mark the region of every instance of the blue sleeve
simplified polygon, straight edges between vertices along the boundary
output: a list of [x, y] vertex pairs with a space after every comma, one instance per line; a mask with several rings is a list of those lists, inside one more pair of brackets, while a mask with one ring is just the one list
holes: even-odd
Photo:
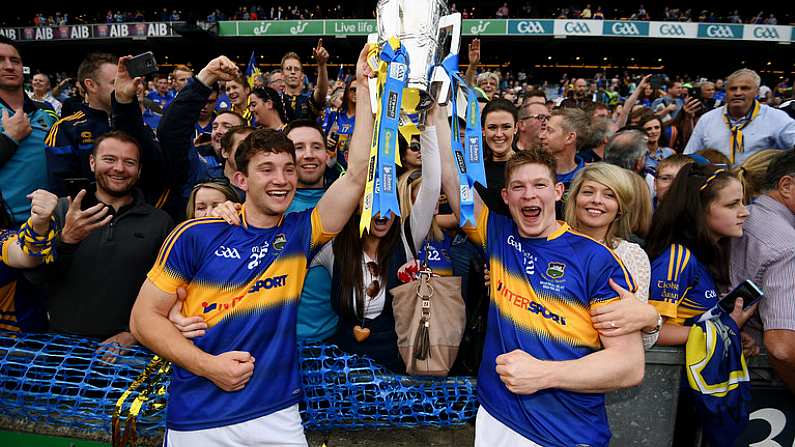
[[600, 246], [597, 254], [592, 260], [593, 266], [589, 270], [589, 278], [588, 283], [590, 287], [588, 294], [591, 306], [605, 304], [619, 298], [619, 294], [610, 286], [609, 279], [611, 279], [619, 286], [633, 293], [638, 289], [634, 279], [617, 256], [611, 251], [606, 248]]

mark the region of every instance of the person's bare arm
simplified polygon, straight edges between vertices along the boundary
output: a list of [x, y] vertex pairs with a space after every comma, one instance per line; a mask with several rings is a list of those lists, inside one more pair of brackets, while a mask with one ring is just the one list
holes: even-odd
[[340, 231], [346, 223], [356, 208], [363, 193], [367, 174], [370, 146], [373, 130], [373, 114], [370, 104], [368, 81], [370, 70], [366, 60], [368, 49], [367, 44], [360, 53], [356, 72], [357, 92], [354, 133], [351, 137], [347, 172], [330, 186], [317, 204], [317, 208], [323, 228], [326, 232], [335, 233]]
[[789, 330], [766, 330], [764, 333], [764, 343], [765, 347], [768, 352], [768, 360], [779, 378], [783, 381], [792, 392], [795, 393], [795, 331]]
[[465, 75], [465, 80], [469, 85], [474, 86], [476, 80], [475, 78], [479, 64], [481, 59], [480, 40], [476, 38], [469, 44], [468, 51], [468, 66]]
[[601, 393], [638, 385], [643, 379], [645, 357], [640, 335], [638, 332], [616, 337], [600, 337], [605, 348], [576, 360], [560, 361], [545, 361], [537, 359], [524, 351], [518, 350], [498, 356], [496, 370], [506, 387], [513, 393], [527, 395], [546, 389], [558, 389], [586, 393]]
[[[447, 197], [449, 205], [457, 222], [460, 215], [460, 207], [459, 174], [458, 169], [453, 158], [451, 146], [451, 131], [449, 118], [447, 116], [447, 109], [444, 107], [436, 107], [431, 111], [433, 123], [436, 128], [439, 141], [439, 148], [442, 171], [442, 189]], [[480, 214], [483, 206], [483, 202], [474, 188], [470, 191], [474, 196], [474, 203], [475, 207], [474, 212], [475, 220]]]
[[[544, 389], [559, 389], [587, 393], [601, 393], [637, 385], [643, 380], [645, 355], [639, 331], [624, 335], [616, 336], [599, 336], [604, 349], [575, 360], [559, 361], [545, 361], [537, 359], [524, 351], [518, 350], [498, 356], [496, 371], [509, 390], [517, 394], [531, 394]], [[623, 299], [634, 299], [634, 294], [614, 284], [610, 284]]]
[[313, 51], [314, 58], [317, 63], [317, 81], [314, 93], [314, 99], [316, 103], [321, 110], [325, 103], [329, 85], [328, 72], [327, 63], [329, 59], [329, 53], [323, 46], [323, 40], [319, 39], [317, 47]]
[[226, 352], [215, 356], [202, 351], [180, 333], [173, 323], [168, 320], [168, 315], [177, 298], [176, 294], [171, 294], [164, 292], [147, 279], [141, 289], [132, 310], [130, 322], [130, 331], [136, 339], [154, 352], [196, 375], [206, 378], [225, 391], [236, 391], [244, 388], [253, 373], [254, 367], [254, 358], [249, 353], [237, 351]]
[[625, 102], [621, 112], [617, 120], [617, 125], [619, 129], [623, 128], [625, 126], [641, 92], [645, 89], [645, 87], [652, 75], [645, 75], [639, 83], [635, 90]]

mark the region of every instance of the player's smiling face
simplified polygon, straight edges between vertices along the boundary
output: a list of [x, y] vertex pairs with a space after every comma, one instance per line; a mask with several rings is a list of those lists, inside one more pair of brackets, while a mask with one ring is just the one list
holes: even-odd
[[291, 155], [285, 152], [277, 153], [259, 152], [250, 159], [248, 167], [248, 175], [243, 175], [240, 171], [235, 174], [240, 186], [247, 194], [246, 202], [255, 206], [265, 215], [280, 215], [285, 213], [293, 199], [297, 183], [297, 175], [295, 161]]
[[561, 199], [563, 192], [563, 185], [552, 180], [552, 174], [547, 166], [535, 163], [528, 163], [514, 169], [511, 173], [506, 186], [502, 191], [502, 198], [507, 205], [513, 219], [516, 223], [521, 236], [530, 238], [547, 237], [558, 227], [555, 217], [555, 202]]

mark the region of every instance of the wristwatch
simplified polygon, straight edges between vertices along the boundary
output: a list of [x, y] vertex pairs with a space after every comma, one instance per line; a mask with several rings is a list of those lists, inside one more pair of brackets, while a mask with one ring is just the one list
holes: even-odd
[[657, 322], [655, 327], [654, 327], [650, 330], [642, 329], [643, 334], [651, 335], [655, 334], [659, 332], [663, 324], [663, 320], [662, 316], [658, 313]]

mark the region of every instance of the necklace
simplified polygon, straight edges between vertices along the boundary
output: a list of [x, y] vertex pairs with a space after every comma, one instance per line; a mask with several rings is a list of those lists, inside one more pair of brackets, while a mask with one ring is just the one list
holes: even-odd
[[366, 262], [366, 267], [372, 279], [365, 291], [367, 296], [366, 302], [364, 304], [361, 316], [361, 325], [355, 325], [353, 329], [353, 335], [357, 342], [362, 343], [370, 336], [371, 330], [365, 327], [366, 317], [367, 312], [371, 303], [379, 294], [381, 288], [379, 280], [380, 274], [380, 270], [377, 263], [371, 261]]

